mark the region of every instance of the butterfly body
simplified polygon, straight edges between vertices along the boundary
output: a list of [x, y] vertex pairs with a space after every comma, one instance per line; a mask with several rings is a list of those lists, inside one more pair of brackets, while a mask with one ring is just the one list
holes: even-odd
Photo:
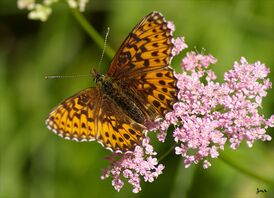
[[66, 99], [53, 109], [46, 120], [46, 124], [48, 128], [60, 136], [66, 139], [78, 141], [91, 141], [95, 140], [111, 151], [120, 152], [133, 151], [136, 145], [140, 145], [144, 136], [144, 132], [147, 128], [146, 123], [154, 122], [158, 118], [162, 118], [173, 109], [173, 105], [177, 100], [178, 89], [177, 86], [177, 81], [171, 68], [170, 63], [173, 56], [172, 51], [174, 47], [172, 30], [162, 14], [158, 12], [152, 12], [141, 20], [133, 29], [123, 43], [112, 60], [106, 75], [99, 74], [93, 70], [92, 75], [96, 81], [96, 86], [87, 88]]
[[144, 114], [143, 113], [139, 107], [135, 104], [132, 98], [123, 91], [122, 87], [120, 87], [118, 83], [112, 78], [108, 76], [101, 75], [95, 72], [92, 73], [95, 73], [94, 78], [97, 86], [103, 95], [104, 94], [118, 106], [123, 110], [123, 112], [131, 118], [138, 123], [143, 124], [144, 124], [145, 120]]

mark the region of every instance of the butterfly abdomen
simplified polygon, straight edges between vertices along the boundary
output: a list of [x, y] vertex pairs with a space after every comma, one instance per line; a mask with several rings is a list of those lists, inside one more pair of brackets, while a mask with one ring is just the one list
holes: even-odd
[[121, 87], [117, 86], [119, 85], [113, 81], [112, 80], [112, 79], [108, 77], [104, 77], [100, 83], [98, 83], [100, 90], [106, 95], [114, 102], [132, 119], [138, 123], [143, 124], [145, 121], [145, 117], [143, 113], [139, 108], [124, 92]]

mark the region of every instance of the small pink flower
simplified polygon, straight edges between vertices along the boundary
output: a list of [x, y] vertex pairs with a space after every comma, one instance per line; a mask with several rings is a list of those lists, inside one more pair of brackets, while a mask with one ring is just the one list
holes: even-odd
[[116, 190], [119, 192], [123, 186], [124, 184], [124, 182], [118, 178], [115, 178], [114, 180], [113, 178], [112, 185], [115, 189]]
[[172, 34], [175, 30], [175, 26], [173, 22], [172, 21], [168, 21], [167, 23], [167, 27], [171, 30]]
[[208, 161], [206, 159], [203, 163], [203, 168], [206, 169], [210, 167], [211, 165], [212, 164]]
[[175, 47], [174, 48], [172, 52], [173, 55], [175, 56], [179, 54], [182, 50], [187, 48], [188, 47], [186, 43], [185, 42], [184, 37], [179, 37], [173, 40], [173, 42]]
[[214, 64], [217, 62], [217, 59], [215, 58], [211, 55], [207, 55], [197, 54], [194, 52], [188, 52], [186, 56], [182, 61], [182, 66], [184, 70], [189, 71], [190, 71], [196, 68], [203, 68], [201, 67], [207, 68], [209, 65]]

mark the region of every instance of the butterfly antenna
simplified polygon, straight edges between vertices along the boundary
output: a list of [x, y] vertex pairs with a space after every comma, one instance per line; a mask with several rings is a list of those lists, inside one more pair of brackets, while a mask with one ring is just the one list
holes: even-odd
[[[90, 75], [68, 75], [64, 76], [56, 75], [58, 76], [52, 75], [49, 75], [45, 76], [45, 79], [53, 79], [68, 78], [73, 78], [86, 77], [90, 77]], [[107, 43], [107, 39], [110, 31], [110, 29], [108, 26], [104, 41], [103, 49], [100, 60], [98, 66], [98, 68], [99, 70], [102, 62], [106, 47]], [[91, 75], [93, 75], [94, 71], [93, 73], [93, 69], [91, 72]]]
[[45, 76], [45, 79], [53, 79], [68, 78], [73, 78], [86, 77], [90, 77], [90, 75], [85, 74], [83, 75], [73, 75], [59, 76], [49, 75]]
[[107, 43], [108, 36], [110, 31], [110, 27], [107, 27], [107, 33], [106, 31], [104, 42], [103, 49], [100, 60], [98, 65], [98, 69], [100, 72], [100, 69], [104, 55]]

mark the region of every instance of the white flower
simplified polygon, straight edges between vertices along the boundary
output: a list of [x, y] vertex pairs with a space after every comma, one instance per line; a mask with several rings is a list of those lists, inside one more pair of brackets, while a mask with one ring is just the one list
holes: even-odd
[[44, 4], [49, 6], [50, 5], [58, 1], [59, 0], [44, 0], [44, 2], [43, 0]]
[[26, 9], [30, 10], [34, 8], [35, 4], [35, 0], [18, 0], [17, 3], [18, 8], [21, 9]]
[[77, 8], [77, 4], [76, 0], [67, 0], [67, 2], [69, 6], [69, 7], [73, 8]]
[[82, 12], [86, 11], [85, 10], [86, 5], [88, 2], [88, 0], [79, 0], [79, 10]]
[[[28, 18], [30, 19], [37, 20], [46, 21], [48, 18], [52, 11], [51, 5], [54, 3], [58, 2], [60, 0], [43, 0], [43, 2], [41, 3], [36, 3], [35, 0], [18, 0], [17, 3], [18, 8], [21, 9], [26, 9], [30, 11], [29, 15], [28, 13]], [[89, 0], [66, 0], [67, 3], [70, 8], [79, 9], [79, 11], [83, 12], [85, 10], [86, 4], [87, 4]]]
[[67, 4], [68, 2], [69, 7], [74, 8], [79, 8], [79, 9], [82, 13], [85, 9], [85, 7], [88, 2], [88, 0], [67, 0]]
[[31, 19], [37, 20], [46, 21], [48, 17], [51, 13], [52, 11], [50, 7], [40, 4], [36, 4], [33, 10], [29, 13], [28, 17]]

